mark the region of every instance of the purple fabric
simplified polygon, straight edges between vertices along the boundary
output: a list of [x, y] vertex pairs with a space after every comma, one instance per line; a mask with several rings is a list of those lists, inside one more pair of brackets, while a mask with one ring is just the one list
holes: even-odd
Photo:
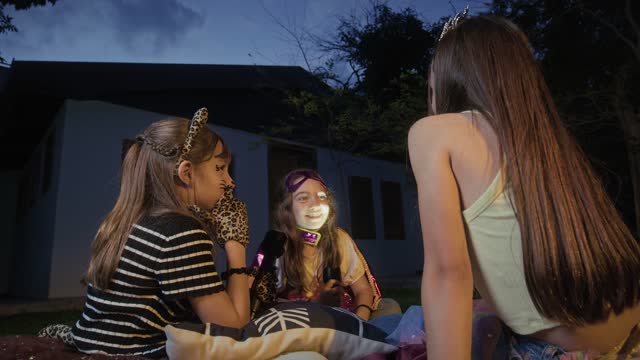
[[[473, 307], [474, 311], [472, 326], [472, 360], [499, 359], [504, 358], [501, 353], [501, 349], [497, 349], [498, 340], [502, 332], [502, 322], [494, 315], [490, 311], [484, 301], [475, 299]], [[426, 345], [424, 341], [424, 329], [414, 329], [416, 336], [420, 336], [421, 341], [416, 342], [414, 337], [410, 335], [411, 329], [403, 329], [405, 330], [399, 340], [397, 352], [389, 354], [372, 354], [364, 359], [369, 360], [380, 360], [384, 359], [403, 360], [422, 360], [427, 359], [426, 352]], [[420, 317], [420, 319], [403, 319], [397, 327], [406, 326], [412, 323], [416, 324], [418, 323], [422, 324], [422, 316], [421, 307], [417, 306], [412, 306], [403, 316]], [[389, 343], [389, 336], [387, 340]]]
[[[325, 182], [316, 171], [312, 170], [294, 170], [287, 175], [285, 179], [285, 185], [287, 189], [287, 192], [292, 193], [298, 190], [303, 183], [308, 179], [312, 179], [317, 181], [321, 183], [325, 188], [329, 188], [328, 187]], [[297, 178], [301, 178], [299, 180], [294, 182]]]
[[317, 246], [317, 244], [320, 238], [320, 234], [313, 232], [309, 231], [301, 230], [301, 239], [302, 241], [314, 246]]
[[257, 251], [253, 261], [252, 266], [255, 268], [260, 268], [265, 257], [263, 248], [260, 246]]
[[[498, 317], [494, 314], [484, 300], [474, 300], [473, 309], [472, 334], [472, 349], [471, 360], [509, 359], [534, 360], [529, 354], [519, 352], [518, 346], [514, 346], [518, 341], [518, 337], [514, 337]], [[409, 337], [405, 336], [400, 339], [397, 351], [390, 354], [371, 354], [363, 359], [370, 360], [391, 360], [426, 359], [426, 346], [424, 340], [419, 343], [409, 343]], [[566, 360], [595, 360], [601, 357], [592, 353], [580, 351], [575, 351], [558, 355], [553, 359]], [[633, 353], [624, 359], [640, 359], [640, 354]], [[640, 332], [637, 337], [631, 340], [631, 344], [637, 344], [636, 341], [640, 341]], [[415, 331], [419, 336], [424, 337], [424, 330]], [[402, 321], [398, 326], [402, 326]], [[386, 341], [389, 342], [389, 336]]]

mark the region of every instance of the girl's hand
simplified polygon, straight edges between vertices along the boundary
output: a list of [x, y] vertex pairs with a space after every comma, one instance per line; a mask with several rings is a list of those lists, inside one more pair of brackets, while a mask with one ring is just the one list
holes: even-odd
[[321, 290], [317, 300], [321, 304], [334, 307], [338, 307], [341, 305], [341, 301], [344, 291], [342, 283], [335, 279], [331, 279], [326, 282]]
[[227, 186], [222, 197], [218, 202], [212, 211], [212, 215], [215, 221], [216, 229], [216, 240], [220, 246], [226, 250], [226, 243], [230, 241], [237, 242], [246, 248], [249, 243], [248, 219], [246, 205], [241, 201], [233, 197], [233, 186]]

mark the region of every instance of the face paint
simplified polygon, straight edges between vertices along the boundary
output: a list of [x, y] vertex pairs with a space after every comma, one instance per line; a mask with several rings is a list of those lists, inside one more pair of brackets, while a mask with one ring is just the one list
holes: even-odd
[[293, 198], [292, 208], [297, 226], [305, 229], [314, 230], [318, 230], [324, 225], [328, 218], [329, 212], [328, 196], [326, 192], [326, 189], [322, 183], [316, 180], [308, 179], [292, 194]]

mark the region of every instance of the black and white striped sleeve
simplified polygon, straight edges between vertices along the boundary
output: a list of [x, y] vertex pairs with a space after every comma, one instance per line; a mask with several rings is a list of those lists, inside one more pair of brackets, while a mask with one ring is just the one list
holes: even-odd
[[157, 240], [155, 251], [158, 265], [155, 275], [156, 280], [164, 297], [168, 299], [175, 299], [188, 298], [206, 295], [224, 290], [222, 282], [214, 263], [213, 248], [214, 244], [208, 234], [195, 219], [185, 216], [171, 216], [163, 219], [163, 224], [159, 228], [155, 236]]

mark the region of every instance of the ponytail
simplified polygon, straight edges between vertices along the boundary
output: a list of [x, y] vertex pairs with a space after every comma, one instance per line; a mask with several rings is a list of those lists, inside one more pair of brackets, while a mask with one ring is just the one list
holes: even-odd
[[98, 288], [106, 289], [117, 266], [133, 224], [141, 217], [144, 208], [147, 166], [149, 153], [142, 157], [141, 144], [135, 143], [130, 146], [124, 158], [121, 171], [120, 194], [114, 207], [102, 223], [99, 228], [91, 247], [91, 259], [87, 273], [86, 281]]

